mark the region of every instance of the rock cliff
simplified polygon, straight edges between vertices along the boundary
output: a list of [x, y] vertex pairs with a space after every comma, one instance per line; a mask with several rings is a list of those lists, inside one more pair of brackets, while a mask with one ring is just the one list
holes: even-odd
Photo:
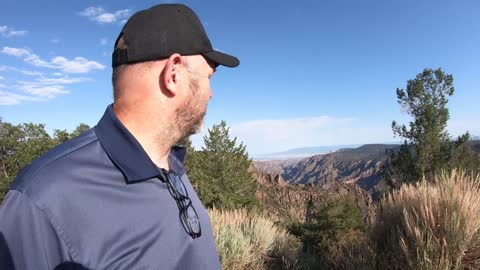
[[253, 173], [259, 184], [256, 195], [264, 212], [275, 220], [304, 222], [309, 215], [309, 210], [312, 206], [321, 207], [334, 200], [343, 198], [347, 198], [355, 202], [359, 208], [365, 221], [371, 217], [373, 213], [373, 202], [370, 194], [361, 188], [351, 183], [338, 183], [333, 182], [321, 187], [315, 186], [312, 184], [303, 185], [299, 184], [288, 184], [283, 181], [283, 177], [279, 174], [269, 174], [256, 171]]

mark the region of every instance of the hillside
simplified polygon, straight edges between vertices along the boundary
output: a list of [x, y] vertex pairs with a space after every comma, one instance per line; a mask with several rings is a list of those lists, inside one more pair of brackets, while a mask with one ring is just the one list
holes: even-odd
[[480, 138], [477, 140], [472, 140], [470, 143], [473, 149], [480, 155]]
[[[332, 153], [313, 156], [299, 160], [264, 161], [258, 162], [254, 162], [254, 166], [261, 172], [273, 174], [281, 174], [282, 178], [286, 183], [297, 184], [312, 184], [316, 186], [323, 186], [331, 182], [353, 183], [368, 191], [373, 193], [380, 180], [380, 171], [383, 164], [387, 157], [386, 149], [398, 149], [400, 145], [388, 144], [369, 144], [354, 148], [344, 148]], [[473, 149], [480, 154], [480, 140], [469, 141]]]
[[322, 187], [311, 185], [286, 184], [280, 174], [270, 174], [254, 171], [253, 173], [259, 184], [256, 195], [259, 202], [263, 210], [274, 220], [305, 222], [309, 214], [309, 205], [314, 205], [318, 207], [322, 207], [331, 201], [342, 198], [348, 198], [355, 202], [361, 212], [364, 221], [371, 217], [373, 212], [373, 204], [371, 195], [356, 185], [345, 183], [331, 183]]
[[371, 190], [379, 181], [379, 172], [382, 164], [386, 157], [386, 149], [398, 147], [398, 145], [391, 145], [373, 144], [371, 145], [366, 145], [356, 148], [345, 148], [329, 154], [319, 155], [314, 156], [297, 161], [273, 161], [255, 162], [255, 166], [259, 170], [266, 173], [281, 173], [281, 174], [286, 183], [304, 184], [311, 183], [317, 186], [322, 186], [328, 183], [335, 182], [355, 183], [366, 190]]

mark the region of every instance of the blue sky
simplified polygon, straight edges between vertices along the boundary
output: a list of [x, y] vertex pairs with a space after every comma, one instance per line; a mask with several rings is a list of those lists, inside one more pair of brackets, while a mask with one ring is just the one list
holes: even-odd
[[[397, 120], [405, 124], [408, 119], [397, 104], [395, 91], [397, 87], [405, 88], [407, 81], [426, 68], [441, 68], [454, 75], [456, 91], [449, 104], [451, 118], [448, 128], [453, 136], [468, 130], [473, 134], [480, 135], [479, 115], [480, 79], [480, 1], [473, 1], [266, 1], [181, 1], [194, 9], [202, 21], [215, 48], [236, 55], [242, 62], [236, 69], [219, 68], [212, 80], [214, 96], [210, 102], [206, 120], [206, 128], [225, 119], [231, 128], [231, 134], [245, 143], [250, 154], [278, 152], [297, 147], [384, 142], [392, 142], [391, 120]], [[32, 122], [46, 124], [48, 130], [59, 129], [72, 130], [81, 122], [94, 126], [112, 100], [111, 81], [111, 53], [113, 44], [125, 20], [135, 12], [159, 3], [159, 1], [46, 1], [2, 0], [0, 12], [0, 116], [6, 121], [14, 123]], [[195, 135], [193, 140], [195, 147], [201, 147], [203, 135]]]

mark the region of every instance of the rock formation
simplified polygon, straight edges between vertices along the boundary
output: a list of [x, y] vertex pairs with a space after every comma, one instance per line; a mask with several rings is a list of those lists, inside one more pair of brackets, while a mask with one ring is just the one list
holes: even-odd
[[343, 198], [347, 198], [355, 202], [362, 214], [362, 218], [366, 221], [373, 215], [373, 202], [370, 194], [354, 184], [348, 183], [337, 183], [333, 182], [321, 187], [315, 186], [312, 184], [303, 185], [295, 184], [286, 184], [280, 174], [269, 174], [258, 172], [253, 172], [254, 177], [256, 178], [259, 184], [256, 195], [264, 213], [268, 215], [274, 220], [304, 222], [309, 215], [310, 206], [321, 207], [334, 200]]

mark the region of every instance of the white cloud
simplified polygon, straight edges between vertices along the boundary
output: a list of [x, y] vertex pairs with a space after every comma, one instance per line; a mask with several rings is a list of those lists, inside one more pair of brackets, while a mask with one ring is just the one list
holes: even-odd
[[1, 52], [5, 54], [19, 57], [27, 55], [30, 55], [30, 53], [28, 50], [19, 48], [3, 47], [2, 51]]
[[41, 58], [37, 55], [32, 53], [25, 49], [19, 48], [3, 47], [2, 51], [0, 52], [2, 53], [13, 56], [20, 57], [25, 57], [24, 61], [38, 67], [48, 67], [53, 68], [53, 66], [49, 65], [50, 64], [40, 59]]
[[79, 15], [83, 16], [90, 17], [96, 16], [104, 12], [103, 8], [99, 7], [87, 7], [83, 12], [79, 12]]
[[351, 121], [351, 119], [345, 118], [335, 118], [328, 116], [319, 116], [317, 117], [298, 118], [286, 119], [264, 120], [259, 120], [246, 122], [232, 125], [231, 130], [231, 134], [237, 137], [247, 145], [250, 151], [257, 151], [266, 152], [271, 151], [276, 152], [291, 148], [302, 146], [315, 145], [316, 137], [324, 131], [328, 127]]
[[87, 73], [93, 70], [103, 70], [105, 66], [97, 62], [89, 60], [83, 57], [75, 57], [72, 61], [62, 56], [57, 56], [51, 59], [51, 61], [49, 62], [43, 60], [37, 55], [25, 49], [7, 47], [3, 47], [1, 53], [18, 57], [24, 57], [24, 61], [34, 66], [38, 67], [42, 67], [56, 69], [60, 69], [66, 73], [78, 74]]
[[50, 40], [51, 42], [55, 44], [60, 42], [60, 39], [56, 38], [54, 38]]
[[69, 91], [64, 89], [64, 86], [60, 85], [54, 85], [50, 86], [45, 86], [41, 87], [29, 86], [25, 87], [24, 91], [28, 93], [41, 98], [45, 98], [52, 99], [59, 95], [63, 94], [67, 94], [71, 92]]
[[73, 77], [65, 76], [58, 78], [50, 78], [41, 76], [34, 81], [17, 81], [18, 85], [12, 87], [21, 91], [26, 92], [32, 95], [44, 98], [52, 99], [61, 94], [67, 94], [71, 92], [65, 89], [64, 85], [69, 84], [73, 84], [87, 81], [91, 80], [90, 78], [78, 77]]
[[7, 38], [17, 36], [24, 36], [29, 32], [25, 30], [16, 30], [5, 25], [1, 26], [0, 27], [0, 34], [5, 37]]
[[[244, 142], [250, 154], [257, 154], [281, 152], [293, 148], [332, 145], [339, 145], [390, 142], [393, 141], [392, 133], [390, 127], [366, 127], [364, 122], [358, 119], [327, 116], [316, 116], [312, 117], [280, 119], [258, 120], [239, 123], [230, 125], [230, 137], [237, 137], [237, 143]], [[201, 136], [196, 136], [192, 137], [192, 141], [198, 150], [202, 143], [202, 139], [205, 134]]]
[[44, 74], [42, 72], [34, 71], [19, 69], [14, 67], [8, 66], [0, 66], [0, 71], [11, 71], [16, 72], [29, 76], [40, 76]]
[[48, 78], [41, 76], [42, 77], [38, 78], [33, 82], [18, 81], [19, 84], [26, 85], [41, 85], [62, 84], [71, 84], [83, 82], [91, 80], [90, 78], [86, 78], [82, 77], [73, 78], [66, 76], [64, 76], [60, 78]]
[[24, 61], [28, 63], [37, 67], [56, 68], [58, 68], [41, 59], [40, 58], [40, 57], [34, 54], [31, 54], [24, 58]]
[[39, 101], [43, 99], [31, 96], [21, 95], [10, 92], [0, 90], [0, 105], [6, 106], [9, 105], [15, 105], [19, 104], [23, 101]]
[[7, 35], [7, 37], [14, 36], [24, 36], [29, 32], [25, 30], [17, 31], [12, 31], [14, 30], [10, 31]]
[[106, 38], [101, 38], [100, 41], [100, 45], [104, 46], [108, 44], [108, 39]]
[[26, 70], [13, 68], [11, 69], [21, 73], [25, 75], [32, 76], [39, 76], [43, 75], [43, 73], [38, 71], [36, 71]]
[[62, 69], [63, 72], [68, 73], [80, 74], [87, 73], [91, 71], [96, 69], [103, 70], [105, 66], [97, 62], [88, 60], [88, 59], [81, 57], [76, 57], [72, 60], [68, 60], [68, 59], [64, 57], [59, 56], [52, 59], [51, 63], [55, 65], [57, 69], [58, 68]]
[[0, 80], [4, 80], [6, 79], [2, 76], [0, 76]]
[[[70, 93], [70, 90], [65, 89], [65, 85], [74, 84], [92, 80], [90, 78], [82, 77], [71, 77], [55, 71], [55, 77], [48, 77], [40, 73], [35, 74], [34, 80], [26, 81], [18, 80], [13, 84], [8, 85], [0, 84], [0, 89], [8, 89], [9, 92], [3, 91], [0, 94], [0, 105], [14, 105], [29, 101], [46, 101], [57, 97], [57, 96]], [[18, 72], [29, 75], [33, 74], [34, 72], [27, 71], [7, 66], [0, 66], [0, 70]]]
[[113, 23], [117, 20], [114, 14], [110, 13], [105, 13], [96, 17], [95, 20], [100, 23]]
[[112, 13], [113, 12], [108, 12], [102, 8], [100, 7], [88, 7], [84, 11], [77, 13], [81, 16], [87, 17], [88, 18], [92, 21], [94, 21], [101, 24], [114, 23], [120, 21], [118, 22], [122, 22], [127, 18], [128, 18], [131, 13], [131, 9], [126, 9], [118, 10]]
[[118, 18], [126, 18], [130, 15], [131, 11], [132, 10], [126, 9], [122, 9], [124, 10], [119, 10], [115, 12], [115, 16]]

